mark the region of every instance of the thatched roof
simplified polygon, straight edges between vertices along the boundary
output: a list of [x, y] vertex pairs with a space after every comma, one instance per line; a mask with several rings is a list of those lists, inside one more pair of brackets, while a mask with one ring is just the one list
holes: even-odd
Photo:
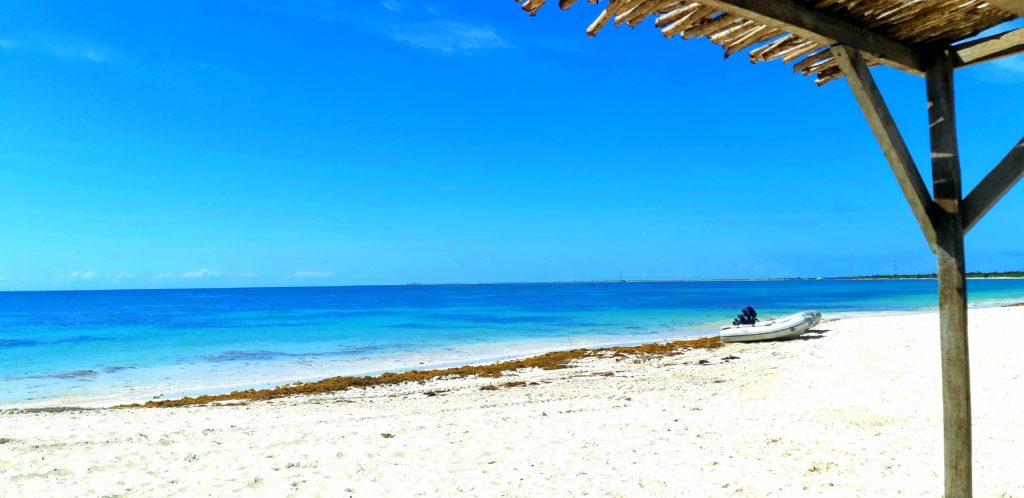
[[[649, 17], [666, 38], [681, 37], [686, 39], [703, 37], [724, 48], [726, 58], [745, 49], [752, 63], [781, 59], [785, 63], [793, 63], [793, 71], [808, 75], [815, 74], [817, 83], [822, 84], [842, 76], [829, 46], [849, 42], [839, 38], [850, 37], [878, 49], [865, 52], [869, 65], [888, 65], [913, 72], [921, 71], [918, 55], [969, 37], [1017, 17], [1011, 0], [702, 0], [607, 0], [605, 8], [586, 30], [593, 37], [608, 23], [636, 27]], [[547, 0], [517, 0], [533, 16]], [[562, 10], [571, 7], [578, 0], [558, 0]], [[601, 0], [587, 0], [596, 4]]]

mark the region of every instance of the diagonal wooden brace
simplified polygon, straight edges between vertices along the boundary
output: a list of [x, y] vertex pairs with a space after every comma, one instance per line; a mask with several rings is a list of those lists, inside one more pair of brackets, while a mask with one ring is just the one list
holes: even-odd
[[869, 124], [887, 159], [932, 251], [936, 251], [936, 233], [933, 219], [938, 207], [932, 199], [925, 184], [865, 62], [863, 57], [858, 50], [842, 45], [838, 45], [832, 48], [833, 53], [865, 115]]
[[1024, 138], [1022, 138], [1005, 157], [970, 193], [962, 202], [963, 230], [966, 234], [1024, 175]]

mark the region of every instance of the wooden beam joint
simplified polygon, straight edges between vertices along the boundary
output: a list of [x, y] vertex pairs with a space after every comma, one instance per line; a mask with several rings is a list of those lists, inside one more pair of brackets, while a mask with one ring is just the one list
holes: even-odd
[[845, 45], [858, 49], [899, 69], [918, 75], [922, 75], [926, 67], [926, 62], [922, 56], [915, 48], [839, 18], [815, 10], [796, 0], [698, 0], [702, 4], [747, 19], [790, 32], [801, 38], [829, 45]]

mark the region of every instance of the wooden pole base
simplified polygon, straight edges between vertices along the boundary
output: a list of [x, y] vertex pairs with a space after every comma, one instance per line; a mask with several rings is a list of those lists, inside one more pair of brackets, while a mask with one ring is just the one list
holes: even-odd
[[950, 216], [949, 220], [937, 227], [937, 243], [941, 360], [944, 432], [944, 455], [945, 469], [944, 488], [946, 497], [970, 497], [972, 493], [972, 443], [969, 359], [967, 325], [967, 297], [963, 233], [957, 217]]

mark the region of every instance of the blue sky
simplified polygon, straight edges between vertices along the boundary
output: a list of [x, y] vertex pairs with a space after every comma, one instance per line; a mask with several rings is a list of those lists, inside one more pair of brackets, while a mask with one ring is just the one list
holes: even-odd
[[[228, 0], [213, 2], [68, 2], [58, 10], [36, 2], [6, 2], [0, 26], [0, 290], [81, 289], [643, 278], [656, 279], [803, 276], [932, 271], [935, 262], [845, 82], [818, 87], [780, 63], [751, 65], [743, 53], [723, 62], [721, 50], [704, 40], [666, 40], [647, 22], [634, 29], [609, 27], [592, 40], [582, 32], [601, 8], [583, 3], [564, 13], [553, 4], [531, 19], [512, 2], [433, 1]], [[1018, 57], [956, 73], [965, 186], [974, 185], [1020, 139], [1024, 104], [1024, 60]], [[1024, 194], [1018, 186], [968, 236], [968, 268], [986, 270], [1024, 269]], [[929, 178], [923, 80], [883, 68], [874, 72], [925, 176]]]

